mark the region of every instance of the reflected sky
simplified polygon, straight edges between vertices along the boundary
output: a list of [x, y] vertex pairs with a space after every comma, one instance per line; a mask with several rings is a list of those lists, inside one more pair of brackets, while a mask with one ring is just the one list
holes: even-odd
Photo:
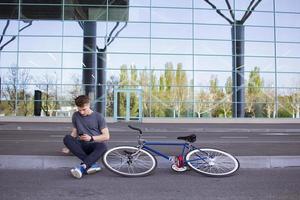
[[[231, 26], [203, 1], [183, 0], [164, 1], [158, 0], [151, 0], [152, 7], [150, 10], [150, 0], [130, 0], [129, 22], [127, 26], [107, 49], [107, 68], [114, 70], [107, 75], [115, 75], [122, 64], [134, 65], [139, 69], [163, 70], [167, 62], [172, 62], [175, 66], [179, 63], [183, 63], [183, 69], [188, 70], [189, 80], [196, 78], [195, 86], [209, 85], [209, 77], [216, 75], [220, 80], [220, 85], [224, 85], [232, 67], [231, 48]], [[275, 68], [280, 72], [300, 72], [300, 1], [296, 0], [277, 1], [269, 0], [263, 0], [245, 24], [245, 71], [252, 71], [257, 65], [262, 71], [267, 73], [263, 75], [267, 85], [274, 85], [275, 75], [270, 73], [275, 72]], [[6, 68], [16, 65], [27, 68], [50, 68], [65, 69], [69, 68], [68, 73], [58, 71], [62, 83], [72, 83], [73, 74], [80, 75], [82, 64], [82, 55], [83, 43], [82, 39], [83, 31], [77, 22], [69, 21], [34, 21], [30, 27], [21, 32], [19, 37], [8, 45], [0, 54], [0, 67]], [[108, 35], [114, 26], [115, 22], [97, 22], [97, 44], [99, 48], [103, 48]], [[22, 27], [27, 24], [12, 20], [4, 38], [2, 44], [18, 33], [18, 27]], [[295, 75], [294, 79], [279, 78], [288, 76], [288, 74], [278, 75], [278, 87], [291, 87], [296, 86], [294, 80], [300, 77]], [[245, 10], [251, 1], [231, 1], [231, 4], [238, 10]], [[215, 3], [219, 9], [227, 9], [225, 1], [210, 1]], [[0, 20], [0, 30], [2, 31], [6, 24], [6, 20]], [[237, 18], [241, 18], [245, 11], [236, 11]], [[226, 72], [213, 72], [209, 73], [200, 71], [217, 70]], [[222, 11], [227, 17], [231, 17], [228, 11]], [[273, 7], [281, 13], [273, 14]], [[36, 70], [32, 69], [32, 73], [35, 74]], [[192, 69], [197, 71], [191, 74]], [[273, 44], [276, 38], [277, 43]]]

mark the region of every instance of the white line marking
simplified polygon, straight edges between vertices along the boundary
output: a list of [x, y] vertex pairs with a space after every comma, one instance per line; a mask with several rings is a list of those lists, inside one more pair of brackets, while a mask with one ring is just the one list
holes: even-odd
[[219, 138], [226, 139], [246, 139], [250, 137], [244, 136], [224, 136]]
[[[283, 136], [292, 135], [292, 134], [286, 133], [263, 133], [259, 135], [273, 136]], [[295, 134], [293, 134], [293, 135], [297, 135]]]
[[63, 135], [49, 135], [50, 138], [63, 138], [65, 136]]
[[169, 137], [164, 136], [143, 136], [143, 138], [150, 139], [165, 139]]

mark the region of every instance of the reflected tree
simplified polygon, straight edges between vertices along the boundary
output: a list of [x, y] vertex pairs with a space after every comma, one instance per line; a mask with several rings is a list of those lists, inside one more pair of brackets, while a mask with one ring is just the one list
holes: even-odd
[[[10, 19], [7, 19], [5, 25], [2, 31], [2, 33], [0, 39], [0, 64], [1, 62], [1, 53], [3, 49], [17, 38], [17, 35], [6, 37], [10, 39], [6, 40], [4, 38], [8, 29], [10, 25], [11, 21]], [[30, 20], [23, 20], [22, 22], [26, 23], [25, 24], [24, 26], [20, 27], [20, 29], [18, 31], [19, 33], [26, 29], [27, 28], [32, 25], [32, 21]], [[1, 103], [2, 93], [2, 78], [0, 75], [0, 101]], [[15, 102], [14, 105], [10, 104], [16, 109], [17, 109], [16, 104]], [[24, 96], [26, 96], [26, 100], [28, 96], [28, 95], [24, 94], [27, 93], [23, 91]], [[25, 105], [23, 106], [27, 107], [27, 99]], [[27, 115], [27, 109], [25, 109], [24, 113], [25, 112]], [[18, 70], [12, 70], [18, 73]], [[18, 83], [18, 79], [16, 79], [16, 84]], [[18, 77], [18, 74], [16, 74], [16, 77]], [[11, 73], [15, 73], [13, 72], [11, 71]], [[18, 111], [14, 110], [12, 111], [16, 111], [16, 112]], [[16, 88], [15, 88], [16, 90], [18, 89]]]
[[15, 111], [17, 116], [19, 114], [25, 116], [29, 115], [33, 110], [33, 106], [30, 93], [27, 92], [28, 88], [28, 84], [32, 78], [32, 76], [30, 75], [28, 70], [24, 69], [19, 69], [16, 65], [12, 65], [9, 69], [7, 75], [6, 73], [6, 78], [5, 83], [6, 81], [4, 92], [4, 96], [7, 101], [9, 108], [6, 112], [6, 114], [10, 114], [14, 112]]
[[232, 98], [232, 109], [233, 117], [244, 117], [244, 103], [245, 99], [244, 80], [244, 24], [261, 1], [262, 0], [251, 0], [250, 4], [241, 19], [237, 19], [235, 13], [230, 4], [228, 0], [225, 0], [228, 9], [230, 14], [231, 19], [222, 13], [222, 11], [215, 6], [210, 0], [203, 0], [207, 3], [223, 18], [232, 26], [231, 30], [232, 44], [232, 91], [233, 89]]

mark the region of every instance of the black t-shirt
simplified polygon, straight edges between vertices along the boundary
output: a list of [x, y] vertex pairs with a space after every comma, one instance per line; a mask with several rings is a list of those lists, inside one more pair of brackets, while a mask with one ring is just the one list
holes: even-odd
[[72, 117], [72, 121], [73, 127], [77, 129], [77, 131], [78, 135], [83, 134], [87, 134], [93, 136], [99, 135], [102, 134], [101, 131], [102, 129], [107, 127], [105, 119], [101, 114], [97, 112], [93, 112], [91, 115], [85, 116], [80, 115], [80, 113], [79, 112], [75, 112]]

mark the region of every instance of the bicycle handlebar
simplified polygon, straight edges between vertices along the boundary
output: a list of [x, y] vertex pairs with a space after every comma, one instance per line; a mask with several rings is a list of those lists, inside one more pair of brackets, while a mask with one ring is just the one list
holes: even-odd
[[139, 131], [139, 132], [142, 136], [142, 130], [136, 127], [134, 127], [130, 125], [128, 125], [129, 128], [134, 130]]

